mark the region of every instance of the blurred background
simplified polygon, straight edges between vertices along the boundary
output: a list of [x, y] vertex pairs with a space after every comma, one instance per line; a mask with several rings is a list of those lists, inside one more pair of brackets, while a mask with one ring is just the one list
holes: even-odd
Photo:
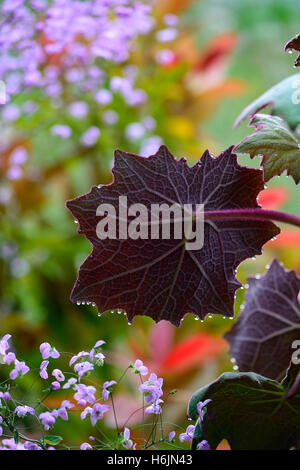
[[[39, 343], [47, 340], [60, 351], [76, 352], [90, 349], [99, 338], [106, 341], [106, 363], [98, 374], [99, 383], [119, 377], [129, 362], [139, 358], [153, 371], [164, 378], [164, 390], [179, 389], [169, 401], [164, 420], [186, 427], [186, 404], [194, 390], [214, 379], [223, 371], [232, 369], [227, 345], [221, 336], [231, 327], [232, 321], [216, 316], [201, 323], [188, 314], [179, 329], [164, 321], [156, 325], [150, 318], [135, 318], [131, 327], [123, 315], [108, 312], [99, 317], [93, 307], [72, 305], [69, 298], [78, 267], [91, 250], [89, 243], [78, 233], [73, 219], [65, 207], [65, 201], [89, 191], [91, 185], [110, 183], [113, 152], [116, 147], [146, 156], [154, 153], [162, 142], [178, 157], [186, 156], [191, 165], [199, 159], [206, 148], [216, 155], [232, 144], [236, 144], [250, 132], [246, 121], [235, 131], [232, 125], [243, 107], [277, 82], [293, 73], [292, 58], [282, 50], [286, 42], [299, 31], [299, 2], [295, 0], [202, 0], [161, 0], [136, 21], [139, 25], [124, 54], [117, 58], [113, 52], [91, 53], [92, 44], [76, 35], [73, 39], [75, 47], [55, 49], [50, 32], [37, 30], [34, 35], [37, 46], [46, 50], [37, 71], [31, 63], [33, 51], [7, 68], [7, 58], [14, 43], [8, 44], [6, 52], [0, 52], [0, 78], [7, 84], [8, 102], [0, 107], [1, 124], [0, 159], [0, 334], [12, 333], [17, 353], [30, 365], [38, 367], [40, 362]], [[300, 274], [300, 232], [283, 226], [281, 236], [266, 245], [263, 255], [243, 263], [238, 272], [238, 279], [244, 283], [248, 275], [263, 273], [267, 264], [275, 257]], [[264, 208], [278, 209], [300, 215], [298, 191], [291, 178], [284, 176], [271, 180], [259, 199]], [[121, 423], [140, 405], [135, 381], [125, 380], [116, 400]], [[59, 434], [61, 425], [73, 446], [81, 442], [91, 433], [89, 423], [78, 426], [57, 423], [55, 434]], [[48, 1], [39, 9], [36, 1], [15, 8], [26, 8], [41, 21], [53, 2]], [[24, 394], [30, 395], [41, 392], [26, 375], [20, 382]], [[48, 399], [48, 406], [55, 406], [70, 396], [65, 392]], [[259, 158], [253, 161], [241, 154], [239, 161], [247, 166], [259, 166]], [[237, 316], [245, 293], [240, 289], [237, 296], [236, 311]], [[109, 434], [113, 424], [112, 417], [108, 414], [104, 426]], [[137, 413], [128, 424], [132, 427], [139, 424], [141, 416]], [[17, 51], [17, 58], [26, 48]]]

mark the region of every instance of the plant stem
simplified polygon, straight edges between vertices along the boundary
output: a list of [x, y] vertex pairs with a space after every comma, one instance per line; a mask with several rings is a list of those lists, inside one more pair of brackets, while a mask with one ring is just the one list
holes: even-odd
[[292, 214], [287, 214], [282, 212], [270, 210], [266, 210], [257, 208], [248, 208], [246, 209], [231, 209], [211, 211], [205, 211], [204, 216], [205, 220], [226, 220], [235, 219], [246, 220], [250, 219], [255, 220], [268, 220], [281, 222], [293, 225], [300, 228], [300, 218]]

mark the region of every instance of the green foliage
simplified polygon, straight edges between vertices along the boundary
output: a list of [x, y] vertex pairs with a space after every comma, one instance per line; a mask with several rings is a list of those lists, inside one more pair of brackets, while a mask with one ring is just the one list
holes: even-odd
[[300, 392], [296, 389], [292, 395], [288, 393], [295, 382], [299, 372], [299, 367], [291, 366], [284, 380], [280, 383], [251, 372], [245, 373], [224, 373], [217, 380], [195, 392], [190, 400], [188, 408], [188, 416], [193, 419], [197, 419], [197, 404], [207, 399], [213, 400], [207, 405], [202, 422], [199, 417], [196, 424], [192, 448], [196, 448], [197, 444], [204, 439], [208, 441], [212, 449], [216, 448], [222, 439], [227, 439], [232, 450], [286, 450], [296, 445], [299, 429]]
[[280, 175], [285, 171], [294, 178], [296, 184], [298, 184], [300, 179], [300, 135], [292, 131], [284, 120], [277, 116], [272, 116], [264, 114], [256, 114], [249, 123], [256, 127], [256, 131], [240, 142], [235, 148], [236, 152], [248, 153], [252, 159], [257, 155], [263, 155], [262, 163], [264, 170], [264, 180], [267, 181], [276, 175]]
[[295, 74], [285, 79], [268, 90], [244, 109], [238, 117], [235, 124], [237, 126], [245, 119], [248, 117], [252, 117], [260, 110], [268, 106], [271, 106], [271, 114], [282, 117], [289, 125], [294, 130], [299, 123], [300, 119], [299, 86], [300, 86], [300, 74]]

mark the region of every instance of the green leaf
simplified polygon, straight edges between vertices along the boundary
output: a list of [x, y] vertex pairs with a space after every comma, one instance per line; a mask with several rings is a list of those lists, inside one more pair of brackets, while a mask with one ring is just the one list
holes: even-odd
[[244, 109], [238, 117], [235, 123], [236, 128], [244, 119], [253, 117], [256, 113], [267, 106], [271, 106], [271, 114], [282, 117], [289, 125], [293, 130], [300, 122], [300, 94], [299, 90], [300, 86], [300, 73], [291, 76], [285, 79], [271, 88]]
[[52, 445], [54, 446], [59, 444], [63, 439], [61, 436], [53, 436], [49, 435], [51, 436], [47, 436], [42, 439], [42, 443], [45, 444]]
[[290, 174], [298, 185], [300, 178], [300, 136], [289, 128], [285, 121], [279, 117], [265, 114], [256, 114], [251, 120], [249, 125], [255, 126], [256, 131], [240, 142], [235, 148], [236, 152], [247, 153], [253, 158], [258, 155], [263, 155], [262, 163], [264, 170], [264, 180], [267, 181], [276, 175], [281, 175], [286, 169], [289, 176]]
[[14, 433], [14, 440], [15, 444], [18, 444], [19, 442], [19, 434], [18, 430], [15, 430]]
[[296, 445], [300, 424], [300, 392], [296, 386], [292, 395], [288, 396], [288, 392], [295, 381], [300, 370], [299, 366], [291, 366], [285, 379], [280, 383], [266, 378], [258, 374], [252, 373], [224, 373], [215, 381], [199, 390], [191, 397], [188, 408], [188, 416], [193, 419], [197, 419], [197, 404], [207, 399], [213, 400], [206, 405], [206, 412], [201, 423], [199, 418], [196, 423], [192, 448], [196, 448], [197, 444], [204, 439], [208, 441], [212, 449], [216, 448], [222, 439], [227, 439], [232, 450], [286, 450]]

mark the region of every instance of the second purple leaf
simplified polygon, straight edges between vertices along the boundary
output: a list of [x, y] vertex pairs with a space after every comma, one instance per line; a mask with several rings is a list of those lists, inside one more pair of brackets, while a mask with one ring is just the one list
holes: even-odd
[[248, 278], [249, 287], [245, 297], [244, 308], [233, 328], [224, 337], [229, 343], [231, 356], [235, 359], [240, 371], [245, 372], [252, 371], [274, 380], [282, 380], [289, 365], [294, 351], [292, 347], [294, 341], [300, 338], [300, 306], [298, 300], [298, 296], [300, 289], [300, 279], [294, 271], [286, 271], [276, 258], [266, 273], [260, 278]]

